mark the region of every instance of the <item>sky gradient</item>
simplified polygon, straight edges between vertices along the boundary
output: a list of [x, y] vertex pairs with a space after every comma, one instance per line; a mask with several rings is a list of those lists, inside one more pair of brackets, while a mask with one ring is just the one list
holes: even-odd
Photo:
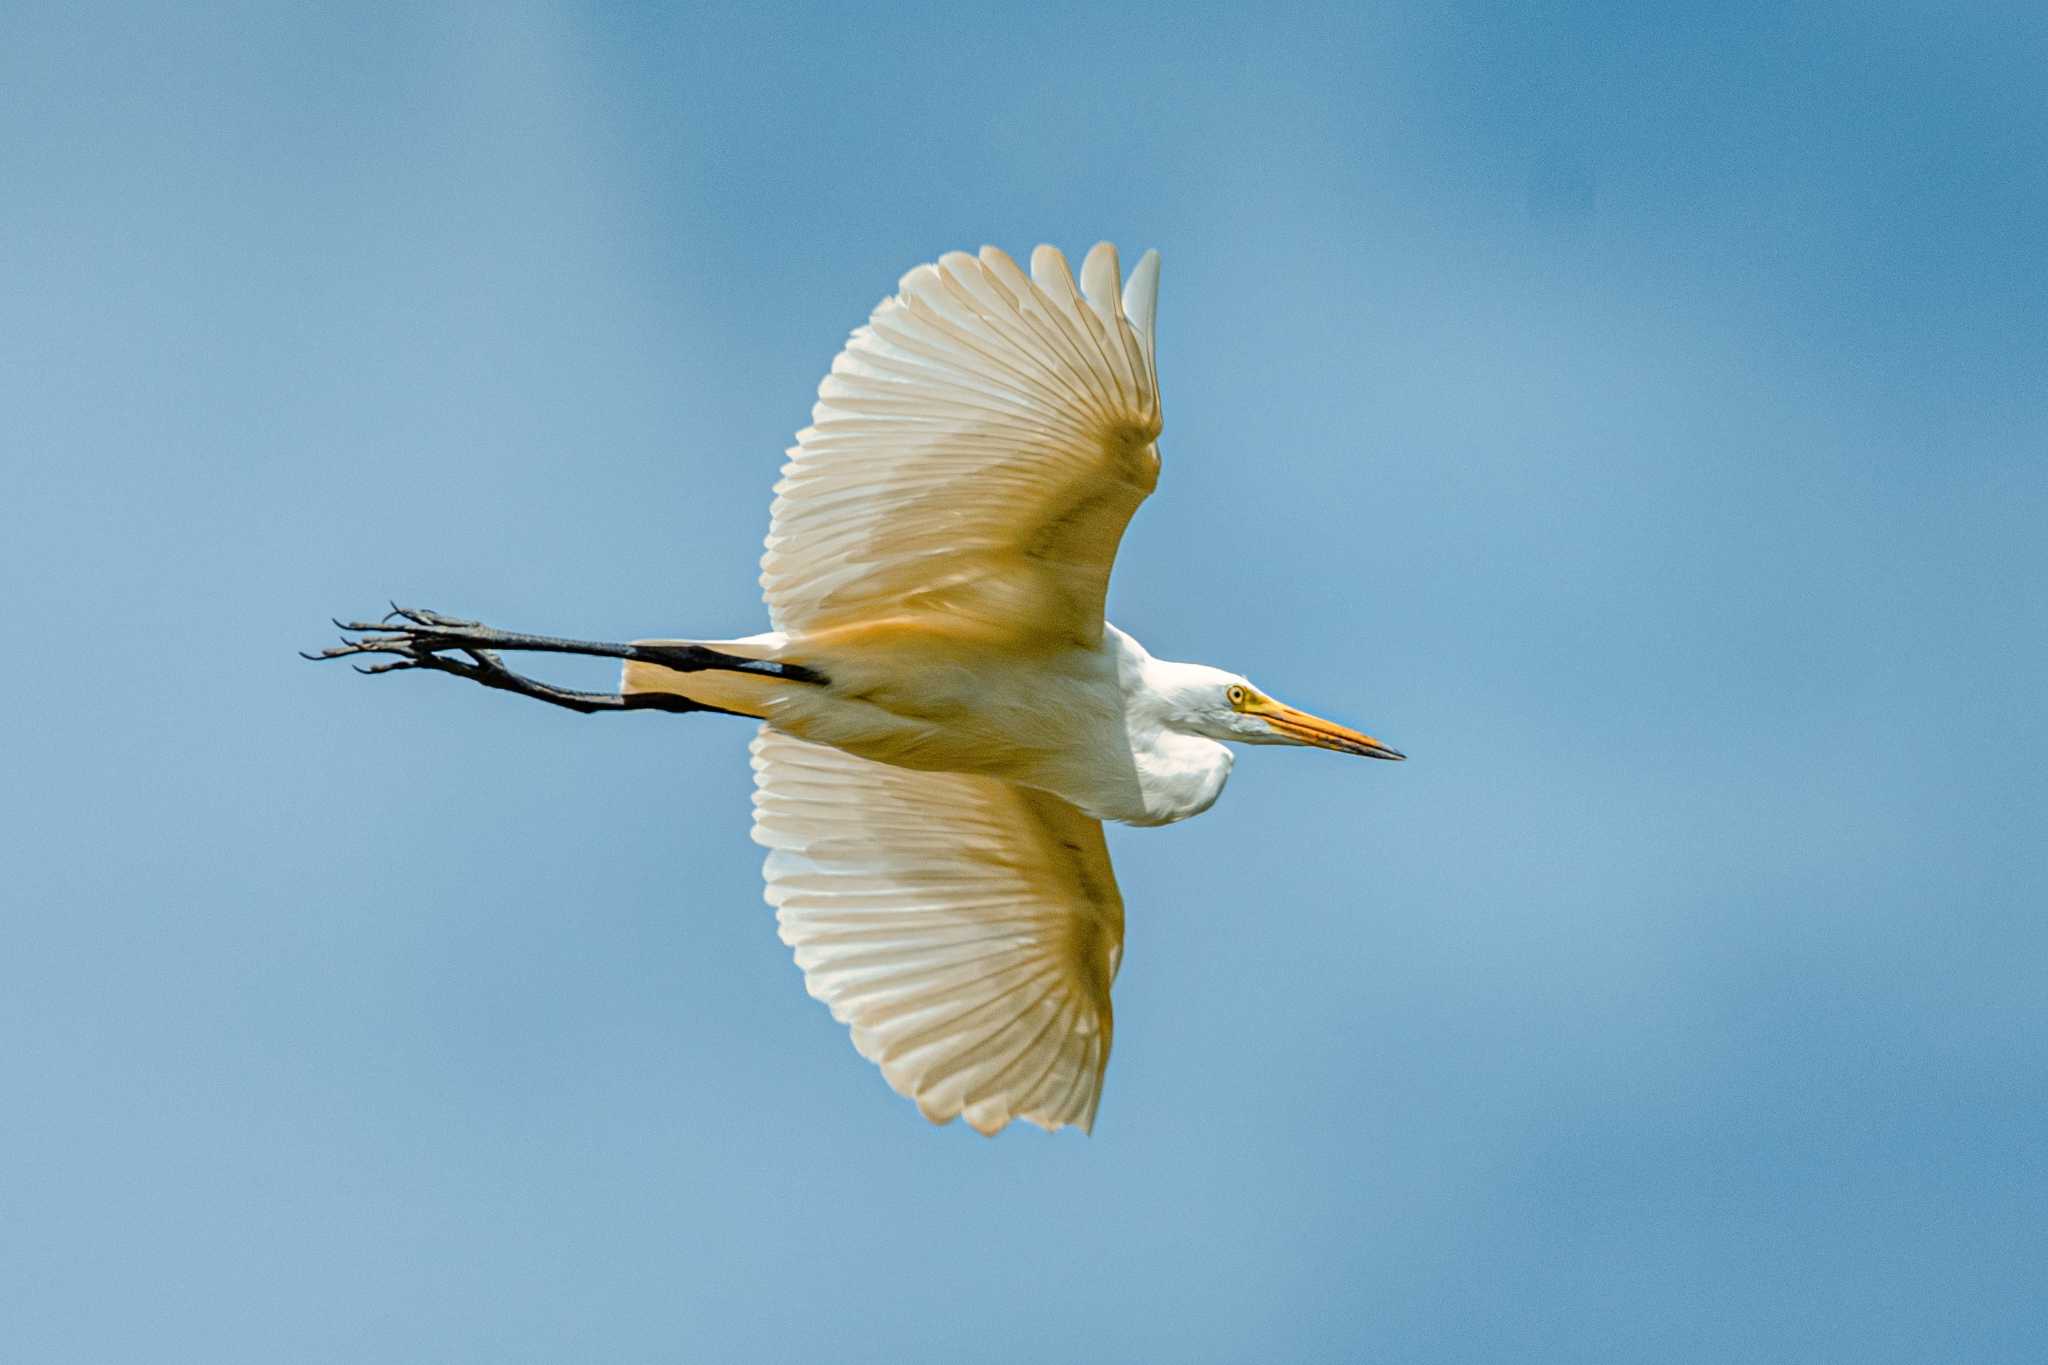
[[[1145, 7], [510, 6], [9, 8], [0, 20], [0, 571], [9, 603], [0, 979], [0, 1314], [12, 1359], [70, 1361], [2022, 1361], [2048, 1336], [2048, 718], [2048, 120], [2040, 7], [1914, 5]], [[763, 628], [755, 572], [774, 470], [839, 342], [905, 269], [950, 248], [1160, 247], [1164, 477], [1126, 538], [1109, 614], [1159, 655], [1213, 662], [1408, 751], [1404, 766], [1249, 750], [1215, 810], [1188, 825], [1109, 834], [1130, 915], [1113, 1057], [1095, 1136], [929, 1129], [807, 995], [761, 899], [742, 723], [651, 715], [585, 719], [426, 675], [367, 680], [295, 657], [390, 598], [546, 634], [720, 636]]]

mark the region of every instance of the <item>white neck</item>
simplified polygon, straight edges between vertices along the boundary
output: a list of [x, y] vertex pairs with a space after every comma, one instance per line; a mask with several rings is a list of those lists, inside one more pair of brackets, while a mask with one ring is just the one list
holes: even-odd
[[1191, 689], [1212, 684], [1221, 672], [1206, 666], [1154, 659], [1135, 639], [1107, 625], [1104, 645], [1116, 651], [1119, 687], [1123, 697], [1125, 730], [1139, 777], [1145, 818], [1129, 820], [1134, 824], [1160, 825], [1185, 819], [1207, 810], [1222, 792], [1235, 758], [1225, 745], [1193, 728], [1197, 720], [1183, 701]]

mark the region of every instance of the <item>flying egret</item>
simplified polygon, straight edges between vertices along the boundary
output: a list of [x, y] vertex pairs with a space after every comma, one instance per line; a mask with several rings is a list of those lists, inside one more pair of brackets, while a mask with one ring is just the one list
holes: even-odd
[[[1100, 822], [1161, 825], [1199, 815], [1217, 799], [1233, 766], [1231, 743], [1308, 745], [1379, 759], [1403, 757], [1373, 737], [1282, 703], [1236, 672], [1158, 659], [1103, 618], [1107, 583], [1122, 530], [1158, 480], [1160, 420], [1154, 338], [1159, 256], [1148, 251], [1123, 286], [1115, 249], [1104, 242], [1087, 254], [1077, 283], [1059, 250], [1038, 246], [1028, 276], [1000, 250], [950, 254], [910, 271], [838, 354], [778, 482], [760, 578], [772, 629], [743, 639], [609, 644], [510, 633], [425, 611], [397, 608], [380, 623], [337, 623], [356, 637], [312, 657], [393, 656], [363, 672], [433, 669], [586, 713], [644, 710], [727, 713], [763, 721], [752, 744], [756, 841], [767, 847], [766, 896], [809, 987], [851, 1031], [855, 1047], [934, 1123], [960, 1116], [987, 1135], [1020, 1118], [1049, 1129], [1093, 1126], [1112, 1038], [1111, 986], [1121, 959], [1124, 914]], [[557, 688], [507, 669], [500, 651], [560, 652], [623, 660], [619, 694]]]

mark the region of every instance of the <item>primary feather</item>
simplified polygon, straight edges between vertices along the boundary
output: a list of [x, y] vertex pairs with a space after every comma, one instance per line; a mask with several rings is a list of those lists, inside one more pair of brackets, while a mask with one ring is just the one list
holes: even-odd
[[1137, 323], [1118, 300], [1115, 249], [1103, 243], [1087, 256], [1079, 289], [1061, 254], [1046, 246], [1035, 251], [1029, 279], [1003, 252], [953, 253], [908, 273], [836, 358], [777, 486], [761, 580], [773, 625], [795, 637], [892, 617], [1027, 642], [1097, 640], [1111, 566], [1123, 529], [1157, 480], [1160, 416], [1151, 339], [1158, 258], [1149, 252], [1130, 282]]
[[752, 745], [756, 778], [754, 839], [768, 847], [766, 896], [811, 991], [851, 1028], [856, 1049], [879, 1065], [890, 1084], [936, 1123], [960, 1116], [986, 1134], [1019, 1117], [1047, 1128], [1092, 1125], [1111, 1042], [1110, 987], [1122, 952], [1123, 910], [1099, 824], [1056, 797], [974, 774], [908, 771], [798, 740], [764, 726]]

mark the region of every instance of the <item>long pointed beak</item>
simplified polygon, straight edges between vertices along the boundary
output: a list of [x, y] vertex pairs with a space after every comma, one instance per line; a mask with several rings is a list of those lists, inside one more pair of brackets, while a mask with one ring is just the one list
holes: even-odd
[[1253, 709], [1278, 734], [1293, 742], [1382, 760], [1404, 760], [1404, 754], [1363, 733], [1270, 699]]

